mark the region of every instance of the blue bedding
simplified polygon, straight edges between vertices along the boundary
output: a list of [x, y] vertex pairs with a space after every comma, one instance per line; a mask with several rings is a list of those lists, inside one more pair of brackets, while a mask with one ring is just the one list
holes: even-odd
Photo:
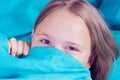
[[[0, 55], [3, 55], [2, 53], [8, 53], [8, 42], [7, 44], [8, 39], [7, 38], [15, 37], [16, 38], [19, 40], [30, 41], [31, 36], [31, 32], [34, 26], [34, 24], [39, 14], [47, 3], [49, 3], [50, 0], [16, 0], [0, 0], [0, 33], [3, 33], [1, 34], [0, 35]], [[89, 2], [97, 8], [101, 14], [111, 30], [112, 34], [118, 45], [119, 47], [120, 45], [120, 4], [120, 0], [115, 0], [117, 1], [111, 0], [86, 0]], [[120, 59], [119, 57], [116, 61], [116, 66], [115, 66], [112, 68], [107, 80], [119, 80], [120, 70]], [[8, 54], [4, 54], [4, 57], [6, 55], [10, 57]], [[8, 60], [12, 59], [14, 58], [8, 58]], [[22, 60], [18, 60], [18, 58], [15, 59], [19, 61], [18, 62]], [[35, 76], [37, 75], [32, 75]], [[1, 58], [0, 60], [1, 62]], [[0, 74], [2, 74], [1, 72]]]
[[50, 3], [50, 0], [0, 0], [0, 33], [1, 33], [5, 34], [8, 38], [12, 37], [16, 37], [18, 39], [26, 41], [29, 41], [31, 36], [31, 32], [34, 26], [34, 24], [39, 14], [44, 7], [49, 1]]
[[[30, 56], [24, 57], [24, 56], [20, 58], [10, 56], [7, 50], [6, 51], [7, 47], [6, 45], [7, 43], [6, 41], [5, 44], [1, 46], [0, 46], [3, 51], [0, 50], [0, 80], [10, 80], [8, 79], [15, 80], [90, 80], [90, 71], [79, 62], [71, 56], [70, 55], [63, 52], [55, 48], [51, 47], [37, 47], [31, 48], [29, 55]], [[4, 40], [4, 41], [8, 39], [4, 37], [6, 36], [0, 35], [1, 36], [3, 36], [2, 41]]]

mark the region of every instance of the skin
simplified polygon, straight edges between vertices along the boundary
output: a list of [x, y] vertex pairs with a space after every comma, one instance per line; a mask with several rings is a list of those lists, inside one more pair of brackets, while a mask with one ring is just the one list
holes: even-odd
[[26, 42], [21, 41], [17, 41], [16, 38], [10, 38], [8, 42], [9, 46], [9, 53], [13, 56], [17, 56], [18, 57], [22, 55], [23, 55], [27, 56], [30, 48], [30, 45]]
[[67, 10], [57, 10], [59, 11], [55, 11], [47, 16], [42, 22], [38, 24], [35, 30], [33, 30], [32, 36], [32, 40], [31, 47], [40, 46], [51, 46], [59, 49], [71, 55], [80, 62], [88, 68], [90, 68], [90, 65], [89, 58], [91, 54], [91, 41], [88, 29], [86, 25], [82, 19], [76, 15], [72, 13]]

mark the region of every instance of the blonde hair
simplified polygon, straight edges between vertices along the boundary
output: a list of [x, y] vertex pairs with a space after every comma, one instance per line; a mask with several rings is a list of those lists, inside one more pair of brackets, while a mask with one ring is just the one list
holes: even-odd
[[71, 13], [75, 14], [79, 17], [81, 17], [87, 26], [88, 27], [91, 38], [91, 44], [92, 42], [91, 49], [91, 55], [89, 59], [89, 60], [91, 63], [90, 72], [91, 70], [91, 75], [93, 80], [105, 80], [111, 66], [113, 62], [118, 55], [118, 50], [114, 41], [107, 26], [104, 21], [101, 17], [96, 9], [91, 5], [83, 0], [53, 0], [48, 4], [39, 16], [37, 20], [35, 26], [35, 30], [36, 28], [36, 26], [44, 20], [48, 15], [56, 10], [62, 9], [65, 8], [71, 12]]

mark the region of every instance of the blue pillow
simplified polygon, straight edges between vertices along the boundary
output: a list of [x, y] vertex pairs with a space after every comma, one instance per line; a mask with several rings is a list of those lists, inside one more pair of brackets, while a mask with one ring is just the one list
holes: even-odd
[[50, 2], [50, 0], [0, 0], [0, 32], [4, 34], [9, 38], [12, 37], [16, 37], [18, 39], [25, 40], [29, 41], [31, 36], [31, 32], [34, 26], [34, 24], [39, 14], [46, 4]]

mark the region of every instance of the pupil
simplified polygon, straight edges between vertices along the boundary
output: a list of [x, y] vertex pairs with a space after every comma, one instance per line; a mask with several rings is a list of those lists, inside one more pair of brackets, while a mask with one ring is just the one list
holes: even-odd
[[48, 40], [44, 40], [44, 43], [49, 44], [49, 41]]
[[73, 47], [69, 47], [70, 50], [74, 50], [74, 48]]

